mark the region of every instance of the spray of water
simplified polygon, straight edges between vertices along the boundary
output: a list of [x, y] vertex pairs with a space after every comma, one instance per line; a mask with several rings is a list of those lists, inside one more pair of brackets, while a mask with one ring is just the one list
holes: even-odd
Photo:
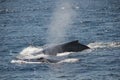
[[94, 43], [90, 43], [86, 46], [88, 46], [93, 49], [94, 48], [111, 48], [120, 47], [120, 42], [96, 42]]
[[57, 5], [56, 3], [56, 7], [53, 14], [51, 22], [48, 29], [48, 38], [47, 39], [48, 43], [58, 43], [65, 40], [66, 33], [69, 28], [70, 30], [70, 25], [72, 22], [73, 16], [75, 13], [73, 9], [72, 8], [71, 2], [70, 1], [68, 2], [69, 1], [64, 2], [66, 1], [63, 1], [59, 2]]

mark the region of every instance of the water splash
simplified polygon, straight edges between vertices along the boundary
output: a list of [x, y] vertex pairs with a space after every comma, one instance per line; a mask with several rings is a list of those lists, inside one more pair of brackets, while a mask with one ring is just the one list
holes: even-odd
[[79, 59], [77, 58], [67, 58], [69, 59], [65, 59], [58, 62], [56, 63], [72, 63], [79, 62]]
[[120, 42], [94, 42], [96, 43], [91, 43], [87, 45], [88, 47], [93, 48], [99, 48], [112, 47], [120, 47]]
[[67, 1], [60, 1], [62, 2], [58, 2], [56, 5], [56, 7], [53, 14], [51, 22], [48, 29], [48, 33], [47, 42], [50, 43], [58, 43], [65, 40], [66, 33], [69, 28], [70, 30], [70, 25], [72, 22], [73, 17], [75, 14], [74, 10], [72, 8], [70, 0], [69, 2]]
[[[77, 61], [77, 59], [67, 59], [68, 55], [69, 55], [73, 52], [69, 52], [59, 53], [55, 56], [49, 55], [45, 55], [47, 54], [42, 53], [43, 48], [42, 47], [38, 47], [30, 46], [26, 48], [25, 48], [20, 52], [16, 58], [18, 59], [11, 60], [11, 63], [26, 64], [40, 64], [43, 62], [35, 61], [34, 60], [40, 59], [38, 58], [43, 58], [55, 61], [57, 61], [56, 64], [59, 63], [63, 63], [67, 62], [68, 63], [72, 63]], [[33, 61], [29, 61], [32, 60], [33, 60]]]
[[37, 59], [43, 57], [49, 59], [56, 59], [54, 58], [58, 57], [56, 58], [61, 57], [67, 58], [65, 57], [67, 56], [73, 53], [74, 52], [69, 52], [57, 53], [57, 55], [56, 56], [52, 55], [49, 55], [42, 53], [43, 48], [42, 47], [38, 47], [30, 46], [26, 48], [25, 48], [21, 51], [17, 57], [17, 59], [22, 59], [20, 60], [25, 59]]
[[11, 63], [24, 64], [41, 64], [43, 62], [34, 62], [21, 60], [12, 60]]
[[[69, 58], [67, 59], [61, 60], [55, 63], [51, 63], [49, 64], [54, 64], [67, 63], [74, 63], [79, 61], [79, 59], [77, 58]], [[34, 62], [30, 61], [18, 60], [12, 60], [11, 63], [24, 64], [42, 64], [44, 62]]]
[[55, 56], [57, 56], [61, 57], [62, 56], [67, 56], [73, 53], [74, 52], [63, 52], [65, 53], [60, 53]]
[[48, 57], [48, 55], [46, 55], [41, 52], [43, 49], [44, 48], [38, 47], [30, 46], [26, 48], [21, 51], [17, 57], [19, 59], [36, 59], [42, 57]]

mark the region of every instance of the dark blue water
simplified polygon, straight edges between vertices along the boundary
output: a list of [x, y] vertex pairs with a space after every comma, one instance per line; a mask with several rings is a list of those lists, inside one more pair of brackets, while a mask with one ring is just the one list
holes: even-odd
[[[69, 14], [75, 17], [69, 22], [71, 23], [65, 27], [70, 26], [72, 26], [64, 29], [66, 29], [63, 36], [62, 34], [62, 41], [68, 42], [69, 41], [78, 39], [81, 43], [88, 45], [92, 43], [95, 45], [91, 47], [99, 46], [98, 47], [89, 51], [85, 51], [70, 55], [67, 57], [79, 58], [80, 60], [81, 61], [75, 63], [51, 64], [13, 64], [9, 62], [17, 56], [22, 49], [27, 47], [30, 45], [38, 46], [42, 46], [48, 44], [49, 36], [48, 30], [52, 27], [48, 26], [51, 24], [51, 20], [53, 20], [53, 15], [55, 12], [56, 5], [60, 5], [59, 0], [4, 0], [0, 0], [0, 80], [120, 80], [120, 0], [60, 0], [62, 2], [66, 1], [66, 2], [70, 3], [72, 9], [75, 13], [75, 15], [72, 14], [74, 13]], [[63, 24], [67, 24], [65, 23], [63, 22]]]

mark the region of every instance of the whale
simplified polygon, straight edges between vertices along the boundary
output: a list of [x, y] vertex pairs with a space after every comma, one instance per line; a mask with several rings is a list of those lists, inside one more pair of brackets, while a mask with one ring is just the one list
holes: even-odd
[[[46, 56], [36, 58], [34, 59], [23, 59], [21, 60], [28, 61], [36, 62], [47, 63], [57, 63], [62, 61], [63, 63], [64, 61], [63, 59], [58, 59], [61, 58], [57, 56], [58, 54], [68, 52], [80, 52], [87, 49], [91, 49], [89, 47], [83, 44], [79, 43], [79, 40], [76, 40], [72, 41], [60, 44], [50, 46], [46, 47], [45, 47], [40, 51], [32, 55], [35, 55], [33, 56], [42, 54], [47, 55], [50, 57], [44, 57]], [[53, 59], [53, 56], [55, 58], [56, 56], [56, 59]], [[65, 61], [66, 61], [68, 61], [66, 59], [65, 57]], [[21, 58], [16, 58], [19, 59]], [[70, 60], [72, 59], [67, 59]], [[74, 60], [76, 60], [75, 58]]]
[[[50, 55], [55, 56], [59, 53], [70, 52], [79, 52], [87, 49], [91, 49], [89, 47], [83, 44], [79, 43], [79, 40], [75, 40], [70, 42], [60, 44], [58, 45], [48, 47], [43, 49], [41, 52], [47, 55]], [[38, 58], [35, 60], [42, 62], [54, 63], [59, 62], [59, 60], [55, 60], [49, 59], [42, 57]]]
[[86, 49], [91, 49], [89, 47], [80, 43], [79, 44], [79, 40], [76, 40], [69, 42], [57, 45], [48, 47], [42, 50], [44, 51], [41, 51], [45, 54], [52, 55], [56, 55], [57, 53], [70, 52], [78, 52], [82, 51]]

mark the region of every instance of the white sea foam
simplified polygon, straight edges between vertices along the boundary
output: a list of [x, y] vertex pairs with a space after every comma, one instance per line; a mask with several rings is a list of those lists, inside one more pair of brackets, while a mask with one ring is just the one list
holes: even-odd
[[120, 42], [94, 42], [96, 43], [91, 43], [87, 45], [88, 47], [93, 48], [99, 48], [112, 47], [120, 47]]
[[[74, 52], [69, 52], [59, 53], [55, 56], [50, 55], [46, 55], [42, 53], [38, 53], [44, 49], [36, 47], [30, 46], [26, 48], [21, 51], [17, 57], [19, 59], [15, 60], [12, 60], [11, 63], [24, 64], [41, 64], [42, 62], [35, 61], [33, 62], [34, 61], [29, 61], [29, 59], [36, 59], [43, 57], [47, 59], [58, 61], [57, 63], [56, 61], [56, 65], [58, 63], [71, 63], [76, 62], [80, 59], [73, 58], [67, 59], [67, 56], [71, 54], [72, 53]], [[23, 59], [28, 59], [27, 61]]]
[[11, 63], [24, 64], [41, 64], [43, 62], [34, 62], [21, 60], [12, 60]]
[[59, 53], [56, 55], [60, 57], [61, 56], [67, 56], [71, 54], [72, 53], [74, 52], [65, 52], [63, 53]]
[[[42, 57], [49, 59], [59, 57], [62, 57], [70, 55], [70, 54], [74, 52], [69, 52], [59, 53], [55, 56], [50, 55], [46, 55], [40, 51], [44, 50], [40, 47], [38, 47], [30, 46], [26, 48], [21, 51], [17, 57], [19, 59], [34, 59]], [[50, 58], [50, 57], [51, 57], [52, 58]]]
[[[40, 47], [28, 46], [30, 47], [25, 48], [21, 51], [17, 57], [17, 60], [12, 60], [11, 63], [25, 64], [41, 64], [41, 62], [37, 62], [39, 61], [35, 62], [29, 61], [29, 59], [37, 59], [42, 57], [48, 59], [55, 61], [58, 61], [58, 63], [68, 62], [72, 63], [70, 62], [75, 62], [78, 60], [76, 59], [67, 59], [67, 56], [71, 54], [72, 53], [74, 52], [69, 52], [59, 53], [55, 56], [56, 55], [46, 55], [43, 53], [40, 52], [44, 49]], [[26, 60], [27, 58], [27, 62]]]
[[30, 46], [24, 49], [19, 53], [22, 55], [28, 55], [37, 53], [43, 50], [41, 47], [38, 47]]
[[[40, 64], [44, 62], [36, 62], [30, 61], [18, 60], [11, 60], [11, 63], [24, 64]], [[70, 58], [62, 60], [61, 60], [54, 64], [67, 63], [74, 63], [79, 61], [79, 59], [77, 58]], [[51, 62], [51, 64], [52, 64], [52, 63]]]
[[41, 52], [43, 49], [40, 47], [36, 47], [30, 46], [22, 50], [18, 56], [16, 57], [19, 59], [34, 59], [42, 57], [48, 57], [48, 55], [46, 55]]
[[69, 59], [65, 59], [58, 62], [59, 63], [74, 63], [79, 61], [79, 59], [77, 58], [67, 58]]

